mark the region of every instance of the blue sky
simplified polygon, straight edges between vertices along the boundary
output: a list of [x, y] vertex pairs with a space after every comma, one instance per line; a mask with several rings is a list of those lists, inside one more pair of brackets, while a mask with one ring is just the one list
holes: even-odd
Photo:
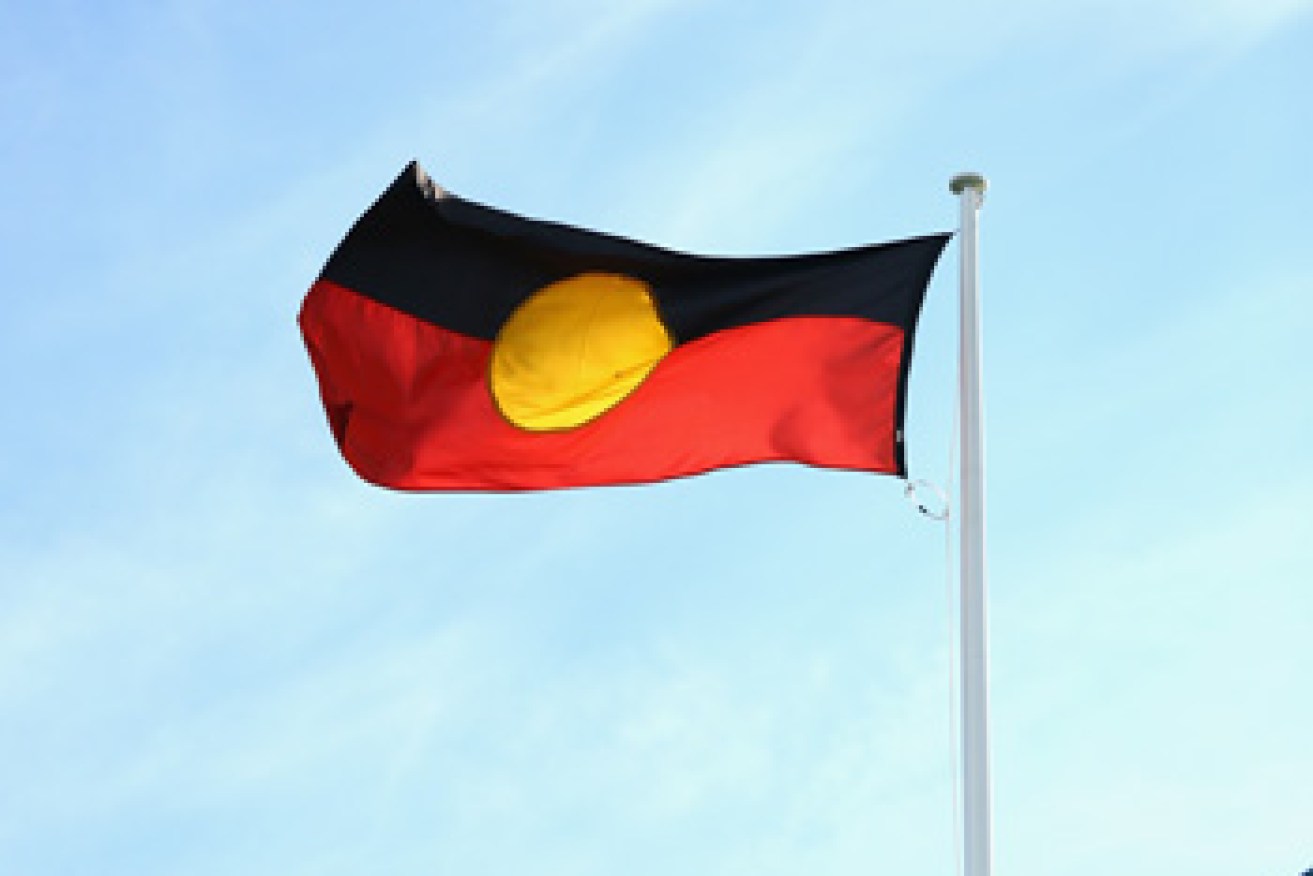
[[[954, 872], [949, 603], [943, 527], [916, 516], [895, 479], [767, 465], [651, 487], [510, 496], [398, 496], [356, 482], [333, 450], [293, 319], [302, 293], [350, 222], [412, 157], [453, 192], [511, 209], [705, 253], [777, 253], [829, 248], [953, 228], [958, 214], [946, 182], [965, 168], [991, 177], [983, 220], [997, 869], [1005, 874], [1296, 874], [1313, 864], [1312, 566], [1313, 386], [1308, 146], [1313, 137], [1313, 11], [1298, 0], [1119, 0], [914, 6], [832, 0], [770, 5], [676, 0], [437, 3], [55, 2], [0, 9], [0, 261], [8, 274], [0, 341], [0, 871], [17, 874], [825, 874]], [[949, 475], [956, 246], [934, 279], [914, 362], [908, 420], [912, 474], [944, 483]]]

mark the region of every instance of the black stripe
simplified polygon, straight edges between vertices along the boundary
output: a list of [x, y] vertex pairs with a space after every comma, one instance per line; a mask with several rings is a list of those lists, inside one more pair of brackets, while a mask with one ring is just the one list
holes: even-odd
[[932, 269], [951, 234], [940, 234], [832, 252], [790, 256], [740, 258], [700, 256], [672, 251], [608, 234], [518, 216], [458, 198], [436, 188], [413, 162], [359, 219], [328, 261], [321, 276], [417, 317], [461, 333], [491, 340], [517, 305], [543, 285], [587, 271], [614, 272], [642, 279], [652, 287], [660, 312], [677, 341], [687, 341], [719, 330], [786, 316], [857, 316], [902, 327], [911, 335]]

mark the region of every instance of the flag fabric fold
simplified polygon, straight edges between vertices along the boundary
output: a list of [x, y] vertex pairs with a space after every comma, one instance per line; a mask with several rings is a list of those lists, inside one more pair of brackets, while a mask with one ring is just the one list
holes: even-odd
[[401, 490], [523, 490], [651, 482], [751, 463], [789, 461], [824, 467], [906, 475], [903, 426], [908, 370], [917, 320], [931, 272], [950, 235], [938, 234], [826, 253], [773, 257], [711, 257], [680, 253], [606, 234], [516, 216], [442, 192], [413, 162], [352, 227], [307, 293], [298, 317], [334, 438], [347, 463], [366, 481]]

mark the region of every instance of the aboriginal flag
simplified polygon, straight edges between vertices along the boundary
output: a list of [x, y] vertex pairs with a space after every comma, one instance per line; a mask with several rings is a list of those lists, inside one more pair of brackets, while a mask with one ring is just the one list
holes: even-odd
[[950, 235], [940, 234], [826, 253], [762, 258], [709, 257], [679, 253], [605, 234], [511, 215], [443, 192], [413, 162], [353, 226], [306, 295], [299, 319], [334, 438], [348, 463], [366, 481], [401, 490], [525, 490], [656, 481], [750, 463], [782, 461], [904, 475], [903, 414], [913, 333], [931, 272]]

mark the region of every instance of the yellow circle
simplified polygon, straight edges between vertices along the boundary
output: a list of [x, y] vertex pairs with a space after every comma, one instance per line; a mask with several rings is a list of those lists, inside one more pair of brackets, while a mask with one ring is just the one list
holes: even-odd
[[584, 273], [545, 286], [519, 305], [498, 333], [491, 356], [491, 389], [499, 410], [512, 424], [530, 431], [553, 431], [578, 427], [601, 415], [632, 393], [674, 345], [658, 314], [647, 284], [634, 278], [609, 273]]

